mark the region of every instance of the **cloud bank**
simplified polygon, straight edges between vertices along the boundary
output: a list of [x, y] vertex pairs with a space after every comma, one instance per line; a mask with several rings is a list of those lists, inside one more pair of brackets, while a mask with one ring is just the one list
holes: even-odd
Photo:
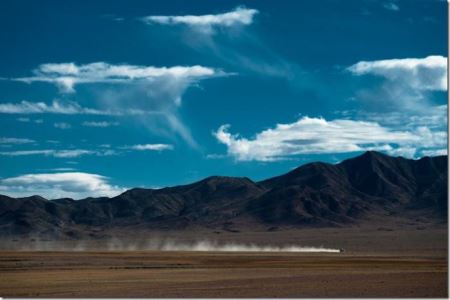
[[68, 197], [78, 199], [93, 196], [93, 197], [108, 196], [115, 196], [125, 191], [127, 189], [107, 183], [109, 178], [96, 174], [77, 172], [64, 172], [62, 173], [54, 173], [28, 174], [4, 179], [0, 180], [0, 193], [14, 197], [22, 197], [34, 195], [40, 195], [48, 199]]
[[394, 130], [374, 122], [339, 119], [328, 121], [322, 118], [304, 117], [293, 123], [289, 124], [278, 124], [273, 128], [257, 133], [252, 140], [229, 132], [229, 125], [222, 125], [214, 134], [218, 141], [227, 146], [227, 154], [239, 161], [277, 161], [304, 154], [321, 154], [344, 153], [372, 150], [384, 151], [389, 153], [413, 157], [419, 148], [440, 148], [445, 147], [447, 135], [445, 131], [434, 132], [426, 127], [419, 127], [412, 131], [406, 131]]

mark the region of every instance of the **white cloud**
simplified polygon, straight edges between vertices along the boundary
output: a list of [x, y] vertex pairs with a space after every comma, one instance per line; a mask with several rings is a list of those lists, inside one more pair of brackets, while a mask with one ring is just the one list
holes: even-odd
[[417, 152], [417, 148], [408, 146], [406, 147], [393, 148], [386, 151], [389, 155], [394, 156], [400, 156], [409, 158], [413, 158], [415, 157]]
[[98, 155], [101, 153], [94, 151], [90, 150], [76, 149], [74, 150], [58, 150], [54, 151], [51, 155], [61, 158], [68, 158], [77, 157], [85, 155], [91, 155], [95, 154]]
[[[36, 102], [22, 101], [18, 103], [0, 103], [0, 113], [11, 114], [41, 114], [45, 113], [56, 114], [66, 114], [70, 115], [75, 114], [84, 114], [103, 115], [107, 115], [114, 114], [113, 112], [103, 111], [98, 110], [94, 109], [81, 107], [78, 103], [69, 101], [67, 102], [62, 102], [55, 100], [49, 105], [43, 102]], [[18, 120], [22, 122], [27, 122], [31, 120], [28, 118], [18, 118]]]
[[[173, 137], [179, 136], [194, 148], [198, 147], [189, 130], [183, 123], [177, 113], [177, 109], [181, 106], [183, 93], [191, 86], [197, 86], [200, 80], [222, 76], [231, 75], [219, 70], [197, 65], [187, 66], [160, 67], [129, 65], [125, 64], [119, 65], [114, 65], [103, 62], [99, 62], [82, 65], [77, 65], [73, 63], [53, 63], [43, 64], [33, 71], [34, 75], [30, 77], [14, 78], [14, 80], [30, 83], [38, 81], [51, 83], [59, 86], [62, 92], [74, 92], [74, 88], [77, 84], [96, 83], [117, 83], [112, 85], [102, 86], [96, 91], [96, 97], [101, 107], [106, 107], [106, 110], [82, 107], [76, 103], [72, 102], [63, 103], [55, 101], [50, 105], [40, 102], [31, 102], [23, 101], [19, 103], [6, 103], [0, 104], [0, 113], [26, 113], [30, 114], [35, 113], [81, 114], [110, 115], [119, 116], [130, 115], [135, 116], [135, 120], [141, 123], [150, 131], [160, 136]], [[144, 115], [151, 115], [155, 118], [143, 118]]]
[[130, 146], [125, 146], [122, 148], [127, 149], [142, 151], [158, 151], [169, 150], [173, 150], [173, 145], [167, 144], [139, 144]]
[[396, 111], [406, 111], [420, 113], [435, 105], [432, 94], [438, 92], [442, 92], [447, 90], [447, 58], [442, 56], [430, 56], [423, 58], [415, 58], [393, 59], [373, 61], [361, 61], [347, 68], [348, 71], [357, 76], [368, 75], [376, 76], [384, 79], [381, 83], [369, 81], [364, 82], [368, 87], [362, 88], [356, 92], [355, 98], [377, 110], [389, 112]]
[[409, 130], [413, 130], [419, 127], [426, 127], [435, 130], [445, 130], [447, 123], [447, 105], [439, 105], [435, 106], [431, 106], [421, 112], [416, 112], [413, 114], [407, 111], [390, 111], [381, 113], [353, 110], [336, 112], [339, 116], [348, 119], [357, 119], [376, 122], [384, 126], [387, 126], [393, 128], [403, 128]]
[[119, 155], [125, 152], [121, 150], [146, 151], [161, 151], [172, 150], [174, 149], [173, 145], [167, 144], [139, 144], [135, 145], [118, 147], [118, 149], [110, 149], [111, 147], [109, 144], [106, 148], [104, 145], [99, 146], [104, 149], [85, 150], [87, 149], [42, 149], [26, 150], [4, 151], [0, 151], [0, 156], [8, 156], [12, 157], [21, 156], [27, 156], [38, 155], [54, 157], [59, 158], [71, 158], [89, 155], [102, 156], [108, 156]]
[[115, 155], [116, 153], [111, 150], [103, 151], [99, 151], [80, 149], [59, 150], [51, 149], [45, 149], [41, 150], [30, 150], [8, 151], [0, 152], [0, 156], [22, 156], [39, 155], [50, 156], [60, 158], [69, 158], [78, 157], [86, 155], [93, 155], [104, 156]]
[[45, 142], [52, 144], [60, 144], [60, 141], [54, 140], [48, 140]]
[[[70, 103], [64, 104], [58, 101], [53, 101], [51, 105], [47, 105], [46, 103], [42, 102], [36, 102], [22, 101], [18, 103], [0, 103], [0, 113], [15, 114], [33, 114], [44, 113], [67, 114], [74, 114], [85, 113], [84, 109], [83, 109], [77, 104], [72, 102]], [[28, 118], [19, 118], [18, 121], [27, 122], [31, 120]]]
[[388, 3], [384, 3], [383, 6], [385, 9], [393, 11], [399, 11], [400, 7], [395, 3], [391, 2], [386, 2]]
[[54, 127], [56, 128], [63, 129], [70, 129], [72, 127], [69, 123], [61, 122], [57, 122], [59, 123], [54, 123]]
[[235, 134], [228, 133], [229, 125], [223, 125], [214, 133], [218, 141], [226, 145], [228, 154], [240, 161], [273, 161], [285, 159], [294, 156], [304, 154], [344, 153], [371, 150], [385, 151], [389, 153], [401, 153], [411, 157], [415, 155], [416, 151], [412, 151], [412, 147], [416, 150], [420, 147], [443, 147], [446, 143], [446, 132], [434, 132], [425, 127], [416, 128], [415, 132], [395, 130], [382, 126], [375, 122], [360, 121], [339, 119], [328, 121], [321, 118], [314, 118], [304, 117], [293, 123], [289, 124], [278, 124], [272, 129], [268, 129], [259, 133], [252, 139], [248, 139]]
[[25, 144], [34, 143], [35, 141], [31, 139], [25, 138], [16, 138], [4, 137], [0, 137], [0, 144]]
[[435, 156], [448, 155], [448, 150], [445, 148], [441, 148], [443, 149], [439, 149], [425, 150], [421, 151], [423, 156]]
[[47, 156], [52, 155], [57, 152], [54, 150], [20, 150], [18, 151], [12, 151], [4, 152], [0, 152], [0, 155], [5, 156], [19, 156], [38, 155], [45, 155]]
[[36, 82], [46, 82], [55, 84], [60, 88], [62, 92], [74, 92], [74, 86], [78, 84], [97, 83], [126, 83], [135, 82], [141, 80], [152, 81], [158, 78], [166, 78], [178, 80], [180, 79], [191, 80], [211, 77], [223, 74], [222, 72], [210, 68], [197, 65], [193, 66], [185, 66], [163, 67], [145, 66], [129, 65], [125, 64], [119, 65], [114, 65], [103, 62], [96, 62], [83, 65], [77, 65], [73, 63], [51, 63], [43, 64], [33, 71], [34, 76], [28, 77], [14, 78], [13, 80], [29, 83]]
[[[35, 120], [28, 118], [24, 117], [20, 117], [20, 118], [15, 119], [20, 122], [26, 123], [33, 122], [36, 124], [40, 124], [44, 123], [43, 119], [33, 119]], [[11, 107], [11, 104], [5, 104], [8, 105]], [[0, 105], [2, 105], [1, 103]], [[1, 110], [0, 112], [1, 114]]]
[[[139, 115], [158, 114], [158, 112], [146, 111], [138, 109], [105, 110], [82, 107], [78, 103], [71, 101], [64, 101], [54, 100], [50, 105], [43, 102], [36, 102], [22, 101], [18, 103], [0, 103], [0, 113], [9, 114], [55, 114], [76, 115], [80, 114], [93, 115], [118, 116], [129, 115]], [[18, 121], [25, 122], [29, 122], [31, 119], [22, 117], [17, 119]], [[43, 119], [36, 119], [34, 123], [43, 123]]]
[[80, 172], [65, 172], [63, 173], [53, 173], [31, 174], [22, 175], [17, 177], [13, 177], [0, 180], [0, 193], [15, 197], [21, 197], [35, 195], [40, 195], [49, 199], [68, 197], [78, 199], [92, 196], [96, 197], [105, 196], [115, 196], [125, 191], [124, 188], [108, 183], [108, 178], [100, 175]]
[[206, 159], [222, 159], [226, 158], [226, 155], [213, 153], [212, 154], [208, 154], [206, 155]]
[[[284, 78], [290, 81], [300, 81], [304, 82], [305, 72], [297, 65], [288, 61], [271, 49], [264, 41], [259, 39], [257, 35], [250, 33], [243, 29], [254, 22], [255, 17], [259, 12], [258, 10], [241, 7], [235, 9], [226, 13], [219, 14], [176, 16], [152, 16], [141, 18], [141, 20], [148, 24], [177, 25], [187, 29], [179, 32], [181, 41], [202, 55], [207, 56], [215, 61], [220, 60], [224, 64], [233, 68], [241, 73], [250, 72], [259, 74], [263, 76], [271, 76]], [[222, 33], [219, 39], [215, 37], [218, 32]], [[253, 50], [258, 48], [258, 52]]]
[[113, 126], [117, 126], [120, 124], [117, 122], [99, 121], [86, 121], [82, 123], [83, 126], [90, 127], [97, 127], [104, 128]]
[[373, 61], [361, 61], [347, 68], [352, 73], [355, 75], [363, 75], [370, 74], [384, 77], [390, 81], [394, 81], [400, 84], [403, 83], [417, 90], [442, 91], [447, 91], [447, 58], [442, 56], [429, 56], [425, 58], [414, 58], [392, 59]]
[[[69, 101], [63, 102], [56, 100], [49, 105], [43, 102], [33, 102], [23, 101], [19, 103], [0, 103], [0, 113], [11, 114], [55, 114], [76, 115], [80, 114], [91, 115], [116, 116], [132, 116], [143, 123], [148, 129], [156, 134], [172, 137], [174, 135], [167, 133], [163, 126], [168, 127], [193, 147], [197, 146], [189, 130], [180, 120], [176, 113], [176, 109], [181, 103], [181, 94], [186, 87], [183, 83], [179, 86], [166, 87], [169, 89], [174, 89], [177, 91], [164, 91], [165, 87], [163, 83], [159, 82], [153, 90], [149, 87], [149, 90], [144, 89], [139, 93], [134, 94], [130, 88], [124, 92], [108, 94], [108, 101], [111, 101], [111, 106], [115, 109], [102, 110], [82, 107], [78, 103]], [[95, 126], [100, 127], [106, 125], [106, 123], [100, 123], [86, 122], [83, 126]], [[161, 99], [164, 101], [172, 99], [171, 103], [162, 103]], [[22, 121], [31, 120], [28, 118], [18, 118]], [[153, 118], [139, 118], [144, 116], [153, 116]], [[112, 126], [119, 123], [114, 122], [108, 122]], [[35, 123], [42, 123], [42, 120], [36, 120]], [[128, 103], [122, 103], [126, 99]], [[133, 103], [135, 107], [130, 107]], [[172, 81], [171, 84], [177, 84]]]
[[171, 16], [148, 16], [140, 19], [148, 24], [156, 23], [166, 25], [186, 25], [200, 30], [206, 33], [213, 33], [213, 27], [230, 27], [238, 25], [249, 25], [253, 23], [253, 18], [259, 11], [255, 9], [248, 9], [244, 7], [237, 7], [237, 8], [229, 12], [219, 14], [197, 15]]
[[76, 169], [74, 168], [69, 168], [64, 167], [60, 168], [57, 168], [49, 169], [50, 171], [61, 172], [72, 171], [76, 171]]

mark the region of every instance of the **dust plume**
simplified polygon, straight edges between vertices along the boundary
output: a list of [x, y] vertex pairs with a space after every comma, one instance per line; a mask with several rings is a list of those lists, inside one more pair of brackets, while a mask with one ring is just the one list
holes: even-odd
[[133, 240], [114, 238], [102, 240], [80, 240], [76, 241], [46, 240], [32, 239], [32, 241], [3, 242], [0, 248], [4, 250], [31, 251], [72, 251], [76, 252], [83, 251], [182, 251], [205, 252], [280, 252], [313, 253], [325, 252], [328, 253], [341, 253], [341, 249], [318, 246], [302, 246], [294, 244], [277, 245], [235, 242], [230, 241], [222, 242], [211, 240], [181, 241], [176, 239], [168, 238], [157, 238]]
[[174, 241], [165, 241], [157, 247], [154, 250], [169, 251], [199, 251], [222, 252], [323, 252], [338, 253], [342, 251], [340, 249], [336, 249], [321, 247], [309, 247], [294, 245], [278, 246], [264, 245], [237, 243], [227, 243], [221, 244], [210, 241], [199, 241], [191, 244], [187, 243], [181, 243]]

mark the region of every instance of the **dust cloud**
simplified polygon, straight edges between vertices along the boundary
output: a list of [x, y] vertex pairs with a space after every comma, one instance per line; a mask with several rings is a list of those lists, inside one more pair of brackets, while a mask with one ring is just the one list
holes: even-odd
[[264, 245], [254, 243], [230, 242], [218, 242], [213, 240], [181, 241], [174, 239], [161, 239], [157, 238], [134, 240], [128, 240], [112, 238], [99, 241], [91, 240], [70, 241], [46, 240], [48, 241], [37, 240], [25, 242], [21, 241], [17, 243], [7, 242], [4, 241], [0, 247], [3, 250], [30, 251], [98, 251], [178, 251], [209, 252], [295, 252], [318, 253], [322, 252], [331, 253], [341, 253], [342, 249], [324, 247], [322, 246], [317, 247], [313, 246], [302, 246], [293, 244], [285, 245], [272, 245], [268, 244]]

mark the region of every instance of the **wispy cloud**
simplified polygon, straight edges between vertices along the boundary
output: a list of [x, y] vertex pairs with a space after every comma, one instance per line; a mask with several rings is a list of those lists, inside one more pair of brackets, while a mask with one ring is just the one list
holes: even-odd
[[60, 167], [62, 168], [57, 168], [49, 169], [50, 171], [59, 172], [75, 171], [77, 170], [74, 168]]
[[[78, 103], [71, 101], [66, 101], [64, 102], [56, 100], [51, 103], [52, 104], [47, 104], [43, 102], [36, 102], [22, 101], [18, 103], [0, 103], [0, 113], [9, 114], [42, 114], [46, 113], [51, 114], [65, 114], [69, 115], [76, 114], [109, 115], [116, 115], [120, 112], [103, 111], [95, 109], [81, 107]], [[31, 120], [28, 118], [18, 118], [19, 121], [24, 122], [28, 122]]]
[[21, 117], [16, 119], [18, 120], [16, 121], [23, 122], [30, 122], [30, 118]]
[[[128, 108], [112, 110], [103, 110], [83, 107], [73, 101], [63, 101], [55, 100], [49, 104], [42, 102], [35, 102], [23, 101], [16, 103], [0, 103], [0, 113], [7, 114], [52, 114], [75, 115], [81, 114], [90, 115], [118, 116], [135, 115], [141, 115], [162, 114], [157, 111], [147, 111], [139, 109]], [[30, 118], [23, 117], [16, 119], [21, 122], [31, 122]], [[34, 123], [43, 123], [42, 119], [35, 119]]]
[[14, 151], [0, 152], [0, 155], [5, 156], [23, 156], [38, 155], [51, 156], [59, 158], [66, 158], [77, 157], [87, 155], [102, 155], [102, 152], [95, 151], [91, 150], [79, 149], [64, 150], [46, 149], [40, 150], [22, 150]]
[[252, 24], [255, 15], [258, 14], [258, 10], [254, 9], [250, 9], [243, 7], [238, 7], [232, 11], [218, 14], [196, 15], [170, 16], [149, 16], [141, 18], [142, 21], [148, 24], [177, 25], [186, 25], [206, 33], [214, 33], [214, 29], [218, 27], [224, 28], [228, 27], [248, 25]]
[[211, 153], [213, 154], [208, 154], [206, 155], [206, 159], [213, 159], [211, 160], [219, 159], [223, 159], [227, 157], [227, 156], [223, 154]]
[[[0, 103], [0, 113], [7, 114], [51, 114], [74, 115], [124, 116], [132, 116], [138, 121], [143, 123], [148, 129], [156, 134], [167, 137], [174, 136], [166, 131], [163, 127], [167, 127], [172, 131], [176, 133], [191, 146], [196, 147], [196, 143], [191, 134], [189, 129], [183, 124], [175, 111], [181, 102], [181, 96], [182, 90], [187, 87], [177, 86], [176, 82], [166, 81], [172, 86], [165, 86], [164, 82], [155, 83], [155, 89], [150, 89], [153, 85], [138, 90], [128, 89], [105, 94], [109, 108], [107, 109], [101, 109], [82, 107], [78, 103], [71, 101], [63, 101], [55, 100], [51, 103], [22, 101], [18, 103]], [[82, 126], [100, 127], [117, 126], [118, 122], [103, 121], [99, 122], [92, 121], [90, 122], [84, 122]], [[30, 118], [19, 118], [24, 122], [30, 121]], [[153, 118], [148, 118], [148, 116], [153, 116]]]
[[68, 129], [72, 128], [71, 124], [64, 122], [57, 122], [59, 123], [54, 123], [54, 127], [56, 128], [63, 129]]
[[417, 112], [412, 113], [404, 110], [398, 111], [392, 111], [380, 113], [376, 112], [358, 111], [359, 110], [338, 112], [338, 116], [348, 119], [356, 118], [362, 120], [372, 121], [392, 128], [403, 128], [407, 130], [412, 130], [412, 129], [424, 126], [434, 130], [445, 130], [447, 123], [447, 105], [437, 105], [429, 107], [421, 113]]
[[109, 156], [120, 155], [127, 151], [159, 151], [173, 150], [174, 146], [170, 144], [138, 144], [134, 145], [121, 146], [115, 148], [108, 145], [106, 148], [105, 145], [101, 145], [100, 148], [88, 149], [41, 149], [21, 150], [1, 151], [0, 156], [8, 156], [12, 157], [21, 156], [31, 156], [38, 155], [54, 157], [59, 158], [71, 158], [85, 156], [89, 155], [92, 156]]
[[59, 144], [62, 142], [55, 140], [46, 140], [47, 143], [54, 144]]
[[96, 174], [77, 172], [65, 172], [61, 173], [53, 173], [27, 174], [15, 177], [8, 178], [0, 180], [0, 193], [15, 197], [21, 197], [35, 195], [41, 195], [49, 199], [68, 197], [78, 199], [92, 196], [96, 197], [105, 196], [115, 196], [125, 191], [126, 189], [109, 183], [109, 178]]
[[399, 11], [400, 9], [399, 5], [393, 2], [387, 2], [383, 4], [383, 7], [388, 10], [393, 11]]
[[382, 126], [375, 122], [339, 119], [328, 121], [321, 118], [314, 118], [304, 117], [293, 123], [289, 124], [277, 124], [274, 128], [265, 130], [259, 133], [252, 139], [241, 137], [237, 134], [230, 134], [228, 125], [221, 126], [214, 134], [220, 143], [226, 144], [229, 155], [240, 161], [276, 161], [303, 154], [345, 153], [369, 150], [377, 150], [409, 156], [414, 156], [418, 148], [429, 148], [444, 147], [446, 143], [446, 131], [433, 132], [426, 127], [417, 128], [414, 132], [395, 130]]
[[175, 79], [198, 79], [215, 76], [223, 74], [223, 72], [210, 68], [197, 65], [193, 66], [185, 66], [163, 67], [145, 66], [129, 65], [125, 64], [119, 65], [114, 65], [103, 62], [97, 62], [83, 65], [77, 65], [74, 63], [51, 63], [43, 64], [33, 71], [33, 76], [27, 77], [13, 78], [13, 80], [29, 83], [36, 82], [46, 82], [55, 84], [60, 88], [62, 92], [74, 92], [74, 86], [78, 84], [99, 83], [128, 83], [143, 80], [151, 81], [163, 77]]
[[155, 151], [172, 150], [174, 149], [173, 145], [167, 144], [136, 144], [138, 145], [127, 146], [121, 147], [124, 149], [128, 149], [142, 151]]
[[83, 126], [90, 127], [97, 127], [104, 128], [114, 126], [118, 126], [119, 124], [119, 122], [115, 122], [101, 121], [86, 121], [82, 123]]
[[441, 148], [443, 149], [427, 150], [423, 150], [422, 153], [423, 156], [435, 156], [448, 155], [448, 149], [446, 148]]
[[4, 137], [0, 137], [0, 144], [24, 144], [35, 143], [35, 141], [31, 139], [25, 138], [18, 138]]
[[265, 76], [271, 76], [284, 78], [292, 82], [305, 82], [305, 75], [298, 65], [288, 61], [272, 50], [268, 44], [263, 42], [252, 32], [247, 27], [255, 22], [255, 16], [260, 12], [256, 9], [252, 9], [243, 7], [239, 7], [234, 10], [226, 13], [201, 15], [171, 16], [150, 16], [140, 19], [146, 23], [152, 25], [156, 24], [169, 26], [173, 27], [177, 26], [185, 30], [178, 31], [181, 36], [181, 41], [188, 46], [202, 54], [210, 57], [211, 59], [220, 61], [221, 65], [230, 66], [240, 74], [248, 72]]
[[[171, 136], [179, 136], [194, 148], [198, 147], [189, 130], [183, 123], [176, 112], [182, 103], [182, 97], [187, 88], [198, 85], [199, 81], [204, 79], [231, 75], [217, 69], [197, 65], [191, 66], [179, 66], [165, 67], [143, 66], [123, 64], [115, 65], [101, 62], [79, 65], [72, 63], [53, 63], [43, 64], [33, 71], [33, 76], [16, 78], [14, 80], [30, 83], [38, 81], [51, 83], [59, 86], [62, 92], [75, 92], [75, 86], [79, 84], [110, 83], [106, 86], [101, 86], [96, 92], [96, 98], [103, 109], [85, 108], [73, 102], [63, 103], [55, 101], [50, 105], [40, 102], [36, 103], [24, 101], [17, 103], [8, 103], [0, 104], [0, 113], [51, 113], [72, 114], [115, 115], [119, 116], [128, 115], [135, 116], [135, 120], [144, 124], [146, 128], [158, 135], [167, 135], [167, 128], [171, 131]], [[143, 118], [142, 115], [152, 115], [156, 118]]]

